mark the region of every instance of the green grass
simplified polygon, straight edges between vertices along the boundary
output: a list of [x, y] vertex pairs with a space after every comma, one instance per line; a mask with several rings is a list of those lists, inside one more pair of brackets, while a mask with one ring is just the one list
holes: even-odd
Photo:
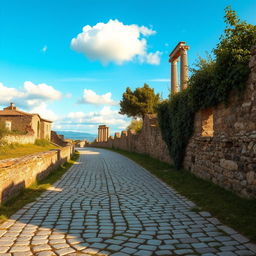
[[177, 171], [174, 167], [168, 164], [152, 158], [146, 155], [119, 150], [112, 150], [123, 155], [131, 159], [146, 169], [166, 183], [176, 189], [181, 194], [185, 196], [198, 205], [192, 209], [194, 211], [207, 211], [220, 220], [224, 224], [228, 225], [249, 238], [255, 242], [256, 240], [256, 199], [250, 200], [241, 198], [235, 194], [220, 187], [208, 181], [206, 181], [197, 177], [188, 171], [182, 170]]
[[79, 158], [79, 154], [80, 153], [76, 152], [75, 153], [71, 159], [64, 164], [60, 166], [55, 170], [50, 173], [47, 177], [40, 181], [35, 183], [27, 188], [25, 188], [15, 197], [11, 199], [7, 202], [4, 204], [0, 206], [0, 224], [4, 222], [6, 220], [13, 214], [27, 204], [34, 201], [45, 191], [55, 182], [60, 179], [63, 174], [74, 164], [77, 162], [75, 161]]
[[16, 158], [20, 157], [37, 153], [41, 152], [50, 151], [48, 150], [59, 148], [49, 142], [47, 143], [40, 142], [38, 145], [34, 144], [17, 144], [1, 145], [0, 148], [0, 160], [11, 158]]

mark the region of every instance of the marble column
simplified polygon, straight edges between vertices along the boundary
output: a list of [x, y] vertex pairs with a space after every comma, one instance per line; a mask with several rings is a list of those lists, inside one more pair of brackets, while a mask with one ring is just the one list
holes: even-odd
[[187, 50], [186, 48], [182, 48], [181, 50], [181, 54], [180, 61], [181, 59], [180, 66], [180, 79], [181, 91], [187, 88], [188, 76], [188, 65]]
[[106, 127], [107, 130], [105, 131], [107, 132], [106, 136], [107, 136], [106, 140], [107, 142], [110, 136], [110, 132], [109, 127]]
[[100, 128], [98, 128], [98, 141], [100, 141]]
[[104, 141], [103, 140], [103, 128], [101, 126], [101, 131], [100, 135], [101, 133], [100, 138], [100, 142]]
[[178, 78], [177, 65], [178, 59], [171, 61], [171, 94], [173, 95], [178, 92]]

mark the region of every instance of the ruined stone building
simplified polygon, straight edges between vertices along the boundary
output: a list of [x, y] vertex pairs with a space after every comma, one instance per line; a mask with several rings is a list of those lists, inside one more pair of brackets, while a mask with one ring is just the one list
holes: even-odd
[[[222, 103], [210, 108], [198, 111], [195, 115], [193, 133], [187, 145], [183, 162], [183, 168], [204, 179], [209, 180], [218, 185], [226, 189], [231, 190], [244, 197], [256, 198], [256, 46], [252, 49], [249, 67], [251, 70], [244, 92], [240, 94], [236, 91], [232, 91], [229, 96], [226, 104]], [[173, 163], [167, 146], [161, 135], [161, 131], [157, 124], [157, 116], [147, 115], [144, 120], [142, 129], [140, 133], [135, 134], [130, 131], [123, 131], [121, 134], [116, 132], [114, 137], [111, 136], [102, 140], [101, 133], [103, 126], [99, 126], [99, 138], [92, 143], [91, 146], [113, 148], [150, 155], [152, 157], [169, 163]], [[187, 51], [189, 48], [184, 42], [180, 42], [175, 48], [170, 55], [171, 71], [171, 89], [172, 95], [187, 88]], [[178, 86], [178, 80], [177, 61], [181, 57], [180, 84], [182, 86]]]
[[23, 134], [30, 134], [32, 133], [34, 135], [35, 139], [45, 139], [50, 140], [51, 136], [51, 127], [52, 121], [51, 121], [41, 118], [39, 114], [33, 114], [21, 111], [11, 103], [9, 107], [7, 107], [2, 110], [0, 110], [0, 122], [4, 123], [4, 124], [7, 129], [11, 131], [15, 131], [19, 132]]

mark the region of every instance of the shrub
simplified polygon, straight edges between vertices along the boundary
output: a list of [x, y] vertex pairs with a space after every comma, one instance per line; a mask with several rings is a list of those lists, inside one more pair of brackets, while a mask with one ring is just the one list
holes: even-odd
[[48, 140], [44, 139], [36, 139], [35, 144], [35, 145], [44, 147], [50, 145], [50, 142]]
[[133, 119], [127, 128], [127, 130], [133, 130], [137, 132], [135, 133], [139, 133], [140, 132], [142, 128], [143, 122], [141, 119]]
[[245, 87], [250, 72], [249, 65], [251, 48], [256, 45], [256, 27], [238, 19], [235, 12], [229, 6], [225, 10], [226, 13], [225, 18], [226, 28], [217, 46], [213, 51], [215, 59], [210, 58], [206, 59], [199, 58], [196, 68], [192, 69], [192, 74], [189, 80], [187, 89], [173, 96], [159, 105], [157, 110], [159, 122], [163, 138], [167, 144], [170, 154], [176, 167], [180, 168], [182, 164], [187, 144], [193, 132], [194, 117], [196, 112], [201, 109], [215, 106], [220, 103], [226, 102], [232, 90], [236, 90], [241, 93]]

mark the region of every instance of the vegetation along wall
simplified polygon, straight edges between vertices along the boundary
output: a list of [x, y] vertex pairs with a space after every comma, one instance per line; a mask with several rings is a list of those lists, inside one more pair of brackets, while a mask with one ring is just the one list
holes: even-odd
[[196, 113], [194, 124], [194, 132], [187, 146], [184, 159], [183, 166], [187, 169], [204, 179], [208, 179], [221, 186], [234, 191], [243, 196], [256, 197], [256, 51], [253, 49], [253, 55], [250, 62], [251, 73], [245, 90], [242, 95], [235, 92], [231, 93], [228, 100], [228, 106], [224, 103], [220, 104], [215, 107], [202, 110]]
[[[209, 180], [225, 188], [235, 191], [237, 194], [248, 197], [256, 197], [256, 48], [252, 51], [252, 55], [249, 65], [251, 72], [243, 92], [235, 91], [231, 92], [228, 98], [225, 102], [212, 107], [205, 108], [196, 112], [192, 119], [193, 123], [192, 133], [185, 148], [184, 156], [181, 165], [192, 172], [196, 175]], [[138, 134], [134, 134], [129, 132], [123, 131], [121, 136], [117, 133], [113, 139], [111, 136], [107, 142], [95, 142], [90, 145], [92, 146], [121, 149], [134, 152], [147, 154], [162, 161], [170, 163], [174, 163], [169, 153], [172, 149], [168, 150], [167, 144], [162, 138], [160, 129], [157, 123], [157, 119], [152, 114], [145, 117], [142, 131]], [[178, 126], [179, 132], [184, 135], [186, 131], [183, 126]], [[167, 130], [169, 137], [172, 130]], [[167, 118], [163, 122], [165, 125], [168, 121]]]
[[147, 120], [144, 125], [142, 133], [137, 135], [136, 142], [131, 139], [124, 139], [121, 135], [121, 140], [116, 136], [111, 142], [107, 142], [106, 145], [119, 148], [128, 149], [132, 151], [146, 153], [161, 160], [172, 162], [177, 169], [184, 167], [198, 176], [211, 181], [225, 188], [232, 190], [241, 196], [252, 197], [256, 198], [256, 46], [256, 26], [252, 25], [240, 20], [231, 8], [227, 6], [225, 18], [226, 27], [216, 47], [212, 52], [213, 58], [209, 55], [207, 59], [199, 58], [196, 68], [192, 69], [187, 88], [178, 93], [172, 94], [170, 98], [161, 102], [157, 107], [157, 116], [163, 140], [159, 139], [159, 132], [156, 125], [154, 132], [146, 133], [149, 126]]

